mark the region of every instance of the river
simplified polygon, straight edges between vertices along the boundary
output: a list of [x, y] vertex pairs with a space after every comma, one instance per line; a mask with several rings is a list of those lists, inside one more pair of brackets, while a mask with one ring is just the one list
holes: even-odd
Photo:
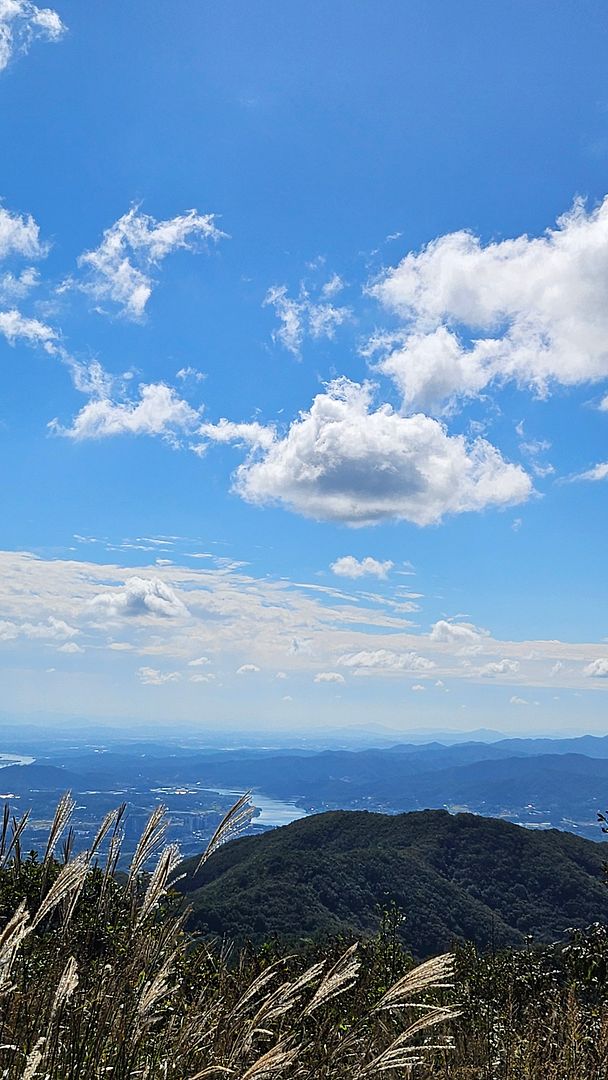
[[[305, 811], [293, 803], [271, 798], [258, 792], [254, 791], [251, 800], [253, 804], [259, 811], [253, 820], [257, 824], [268, 826], [279, 826], [284, 825], [307, 816]], [[211, 789], [222, 795], [230, 795], [238, 798], [244, 792], [230, 789]]]

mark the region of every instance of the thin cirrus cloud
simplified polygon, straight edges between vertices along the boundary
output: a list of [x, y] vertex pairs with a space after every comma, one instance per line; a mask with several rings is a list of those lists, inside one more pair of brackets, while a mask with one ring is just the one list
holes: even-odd
[[598, 482], [608, 480], [608, 462], [601, 462], [589, 469], [573, 476], [569, 478], [571, 482], [581, 481], [588, 482]]
[[236, 471], [234, 487], [244, 500], [257, 504], [280, 503], [306, 517], [358, 526], [403, 519], [422, 526], [439, 522], [445, 515], [515, 504], [526, 500], [533, 490], [530, 478], [520, 466], [508, 463], [494, 446], [480, 437], [470, 441], [460, 435], [450, 436], [441, 422], [422, 414], [406, 417], [396, 414], [387, 403], [374, 408], [374, 387], [341, 378], [333, 381], [314, 400], [310, 409], [293, 421], [283, 438], [275, 437], [263, 454], [252, 454]]
[[5, 70], [14, 56], [26, 54], [34, 40], [38, 39], [49, 42], [56, 42], [66, 33], [66, 28], [57, 12], [48, 8], [40, 8], [28, 0], [0, 0], [0, 71]]
[[296, 299], [289, 297], [287, 287], [283, 285], [270, 287], [264, 300], [264, 305], [273, 307], [279, 323], [279, 328], [273, 332], [273, 340], [279, 343], [296, 357], [300, 359], [302, 347], [305, 337], [333, 339], [337, 328], [352, 316], [349, 307], [335, 305], [329, 301], [344, 287], [338, 275], [334, 275], [321, 290], [321, 296], [319, 300], [312, 299], [308, 290], [302, 286]]
[[121, 314], [133, 320], [140, 320], [143, 316], [154, 285], [153, 272], [169, 254], [179, 250], [196, 251], [200, 242], [221, 240], [226, 235], [216, 226], [213, 214], [200, 214], [194, 209], [170, 219], [159, 221], [149, 215], [141, 213], [137, 207], [133, 207], [104, 232], [100, 245], [95, 249], [85, 252], [79, 257], [78, 264], [85, 274], [78, 287], [92, 298], [98, 305], [108, 302], [116, 306]]
[[355, 579], [365, 576], [375, 576], [384, 580], [395, 564], [390, 560], [381, 561], [369, 556], [359, 560], [350, 554], [337, 559], [329, 566], [334, 575]]
[[437, 413], [452, 409], [460, 401], [477, 396], [493, 382], [502, 383], [511, 380], [545, 396], [553, 383], [570, 386], [608, 378], [608, 197], [597, 207], [588, 211], [581, 200], [541, 237], [524, 236], [486, 244], [468, 230], [442, 235], [418, 251], [409, 252], [397, 267], [388, 270], [369, 290], [381, 304], [404, 320], [396, 348], [385, 349], [377, 367], [397, 384], [409, 409], [418, 408]]

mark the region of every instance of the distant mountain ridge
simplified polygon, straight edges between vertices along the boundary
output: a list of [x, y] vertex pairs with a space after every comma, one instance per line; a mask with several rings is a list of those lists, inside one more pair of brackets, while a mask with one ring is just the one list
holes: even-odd
[[530, 934], [540, 941], [554, 941], [568, 928], [608, 920], [608, 891], [602, 879], [602, 846], [558, 831], [530, 832], [511, 824], [467, 814], [451, 815], [442, 810], [395, 815], [336, 811], [308, 817], [260, 836], [243, 838], [225, 846], [195, 875], [196, 859], [182, 864], [187, 877], [177, 885], [192, 906], [191, 925], [203, 932], [260, 940], [275, 934], [295, 941], [333, 933], [364, 935], [377, 929], [380, 910], [395, 902], [406, 915], [402, 936], [416, 955], [428, 955], [450, 947], [456, 937], [471, 940], [482, 946], [523, 945]]

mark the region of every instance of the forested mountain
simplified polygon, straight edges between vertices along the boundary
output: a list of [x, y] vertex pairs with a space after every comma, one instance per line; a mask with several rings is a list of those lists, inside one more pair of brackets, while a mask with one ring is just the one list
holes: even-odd
[[608, 891], [602, 879], [603, 848], [593, 843], [555, 830], [534, 833], [505, 822], [465, 814], [451, 815], [442, 810], [392, 816], [363, 812], [332, 812], [309, 817], [263, 835], [236, 840], [222, 849], [194, 876], [195, 859], [183, 864], [187, 877], [177, 885], [193, 907], [190, 924], [204, 932], [261, 940], [273, 934], [296, 940], [338, 933], [362, 935], [376, 930], [381, 910], [394, 903], [404, 912], [403, 939], [417, 956], [449, 948], [455, 938], [469, 939], [480, 945], [523, 945], [528, 935], [545, 942], [558, 938], [566, 928], [608, 920]]

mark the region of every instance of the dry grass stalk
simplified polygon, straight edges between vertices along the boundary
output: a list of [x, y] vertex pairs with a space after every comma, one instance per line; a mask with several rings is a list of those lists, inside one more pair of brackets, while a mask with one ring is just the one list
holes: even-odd
[[167, 846], [162, 852], [152, 874], [137, 917], [136, 925], [140, 924], [150, 915], [166, 892], [169, 878], [180, 862], [180, 853], [178, 845], [174, 844]]
[[118, 807], [108, 812], [105, 816], [89, 850], [89, 856], [91, 860], [98, 851], [107, 834], [112, 830], [115, 832], [126, 810], [127, 803], [123, 803]]
[[36, 928], [62, 901], [69, 897], [79, 896], [84, 885], [89, 867], [88, 858], [84, 855], [79, 855], [63, 867], [39, 907], [32, 921], [32, 929]]
[[344, 953], [324, 977], [315, 994], [303, 1012], [304, 1016], [309, 1015], [321, 1005], [345, 992], [352, 987], [358, 978], [361, 963], [355, 955], [358, 945], [354, 944]]
[[74, 810], [76, 803], [69, 791], [63, 795], [58, 804], [49, 833], [43, 862], [46, 866], [54, 855], [55, 849], [62, 833], [68, 825]]
[[130, 865], [127, 884], [131, 889], [145, 865], [163, 843], [166, 832], [167, 824], [165, 815], [167, 808], [160, 804], [152, 813], [143, 831], [138, 843]]
[[29, 913], [23, 900], [0, 934], [0, 989], [6, 989], [6, 984], [10, 978], [11, 969], [16, 955], [23, 941], [31, 929]]
[[44, 1039], [40, 1038], [26, 1059], [25, 1068], [22, 1074], [21, 1080], [32, 1080], [36, 1076], [43, 1057]]
[[251, 792], [249, 791], [243, 794], [229, 810], [220, 823], [208, 844], [195, 870], [195, 876], [210, 856], [225, 842], [238, 836], [250, 825], [255, 808], [251, 801]]
[[76, 961], [74, 957], [70, 957], [67, 962], [60, 979], [57, 988], [51, 1009], [49, 1024], [50, 1024], [70, 998], [78, 986], [78, 969]]
[[402, 1033], [380, 1054], [356, 1073], [357, 1080], [389, 1070], [409, 1068], [421, 1062], [424, 1054], [432, 1050], [446, 1049], [449, 1044], [445, 1041], [433, 1044], [416, 1044], [412, 1042], [415, 1036], [428, 1029], [455, 1019], [458, 1013], [450, 1009], [438, 1007], [419, 1018]]
[[[20, 838], [26, 826], [29, 819], [30, 813], [29, 808], [22, 816], [20, 820], [12, 819], [12, 834], [10, 842], [3, 854], [0, 862], [0, 866], [3, 867], [7, 865], [13, 853], [19, 850], [19, 846]], [[4, 826], [7, 818], [6, 810], [8, 809], [8, 804], [5, 804], [5, 811], [3, 819], [3, 846], [6, 842]]]
[[444, 954], [433, 958], [414, 968], [389, 988], [374, 1008], [374, 1011], [398, 1007], [402, 1008], [412, 1004], [408, 999], [424, 991], [439, 989], [451, 989], [453, 985], [452, 981], [454, 973], [454, 958], [452, 954]]
[[290, 1047], [287, 1040], [283, 1039], [260, 1057], [241, 1075], [240, 1080], [271, 1080], [279, 1075], [295, 1062], [300, 1051], [300, 1047]]

